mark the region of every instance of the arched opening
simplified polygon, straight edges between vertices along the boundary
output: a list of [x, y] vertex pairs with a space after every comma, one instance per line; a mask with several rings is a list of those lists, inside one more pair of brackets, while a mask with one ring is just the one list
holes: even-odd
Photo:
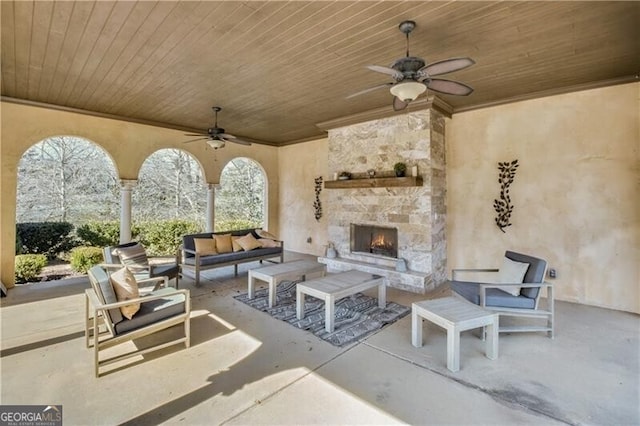
[[[117, 172], [109, 155], [95, 143], [80, 136], [51, 136], [35, 144], [24, 153], [18, 164], [16, 201], [16, 254], [27, 254], [44, 255], [47, 260], [40, 263], [31, 259], [20, 259], [27, 263], [16, 269], [17, 282], [28, 282], [60, 278], [70, 275], [66, 257], [72, 248], [83, 243], [75, 233], [79, 227], [93, 221], [112, 221], [118, 217], [119, 199]], [[31, 269], [31, 262], [36, 262], [44, 269], [39, 277], [40, 269]]]
[[238, 157], [228, 162], [222, 171], [220, 181], [220, 189], [216, 191], [215, 210], [215, 231], [222, 231], [253, 228], [265, 228], [267, 224], [267, 185], [266, 174], [260, 164], [250, 158]]
[[206, 189], [201, 168], [195, 159], [187, 152], [177, 149], [160, 149], [147, 158], [140, 169], [139, 178], [132, 197], [133, 215], [133, 221], [166, 220], [180, 219], [195, 222], [204, 229], [206, 206]]
[[102, 148], [87, 139], [73, 136], [54, 136], [37, 143], [24, 153], [18, 165], [16, 215], [16, 222], [68, 221], [74, 223], [83, 223], [90, 220], [111, 220], [118, 217], [118, 197], [117, 172], [110, 158]]

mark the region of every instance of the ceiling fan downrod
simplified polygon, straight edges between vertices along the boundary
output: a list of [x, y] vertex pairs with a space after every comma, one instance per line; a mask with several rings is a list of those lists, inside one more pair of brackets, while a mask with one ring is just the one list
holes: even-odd
[[215, 114], [215, 120], [214, 127], [218, 128], [217, 119], [218, 112], [222, 110], [222, 108], [218, 106], [217, 106], [212, 107], [212, 108]]
[[409, 34], [415, 29], [416, 25], [415, 21], [408, 20], [400, 23], [399, 26], [400, 31], [406, 35], [406, 57], [410, 57], [409, 50]]

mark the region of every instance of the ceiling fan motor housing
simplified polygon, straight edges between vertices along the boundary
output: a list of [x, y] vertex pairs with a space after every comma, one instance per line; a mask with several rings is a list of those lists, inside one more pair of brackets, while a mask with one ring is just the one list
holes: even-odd
[[216, 136], [220, 134], [225, 133], [224, 128], [214, 127], [212, 128], [208, 128], [208, 134], [212, 136]]
[[396, 60], [391, 66], [391, 68], [395, 69], [403, 74], [403, 78], [396, 81], [400, 81], [406, 79], [411, 79], [416, 80], [418, 76], [417, 74], [419, 70], [425, 66], [425, 62], [422, 58], [409, 56]]

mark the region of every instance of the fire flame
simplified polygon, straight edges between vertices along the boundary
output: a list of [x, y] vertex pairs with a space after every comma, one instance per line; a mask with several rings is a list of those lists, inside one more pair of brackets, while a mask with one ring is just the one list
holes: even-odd
[[393, 247], [393, 242], [389, 241], [385, 241], [384, 234], [379, 234], [374, 238], [372, 238], [371, 247], [371, 248], [382, 249], [392, 249]]

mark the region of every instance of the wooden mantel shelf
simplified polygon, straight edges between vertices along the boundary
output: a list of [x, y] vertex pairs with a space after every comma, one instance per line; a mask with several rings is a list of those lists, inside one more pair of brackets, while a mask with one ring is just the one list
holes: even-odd
[[409, 177], [394, 177], [372, 178], [364, 178], [344, 180], [339, 180], [325, 181], [324, 184], [325, 188], [329, 189], [338, 188], [365, 188], [388, 187], [407, 187], [422, 186], [423, 184], [422, 176], [411, 176]]

